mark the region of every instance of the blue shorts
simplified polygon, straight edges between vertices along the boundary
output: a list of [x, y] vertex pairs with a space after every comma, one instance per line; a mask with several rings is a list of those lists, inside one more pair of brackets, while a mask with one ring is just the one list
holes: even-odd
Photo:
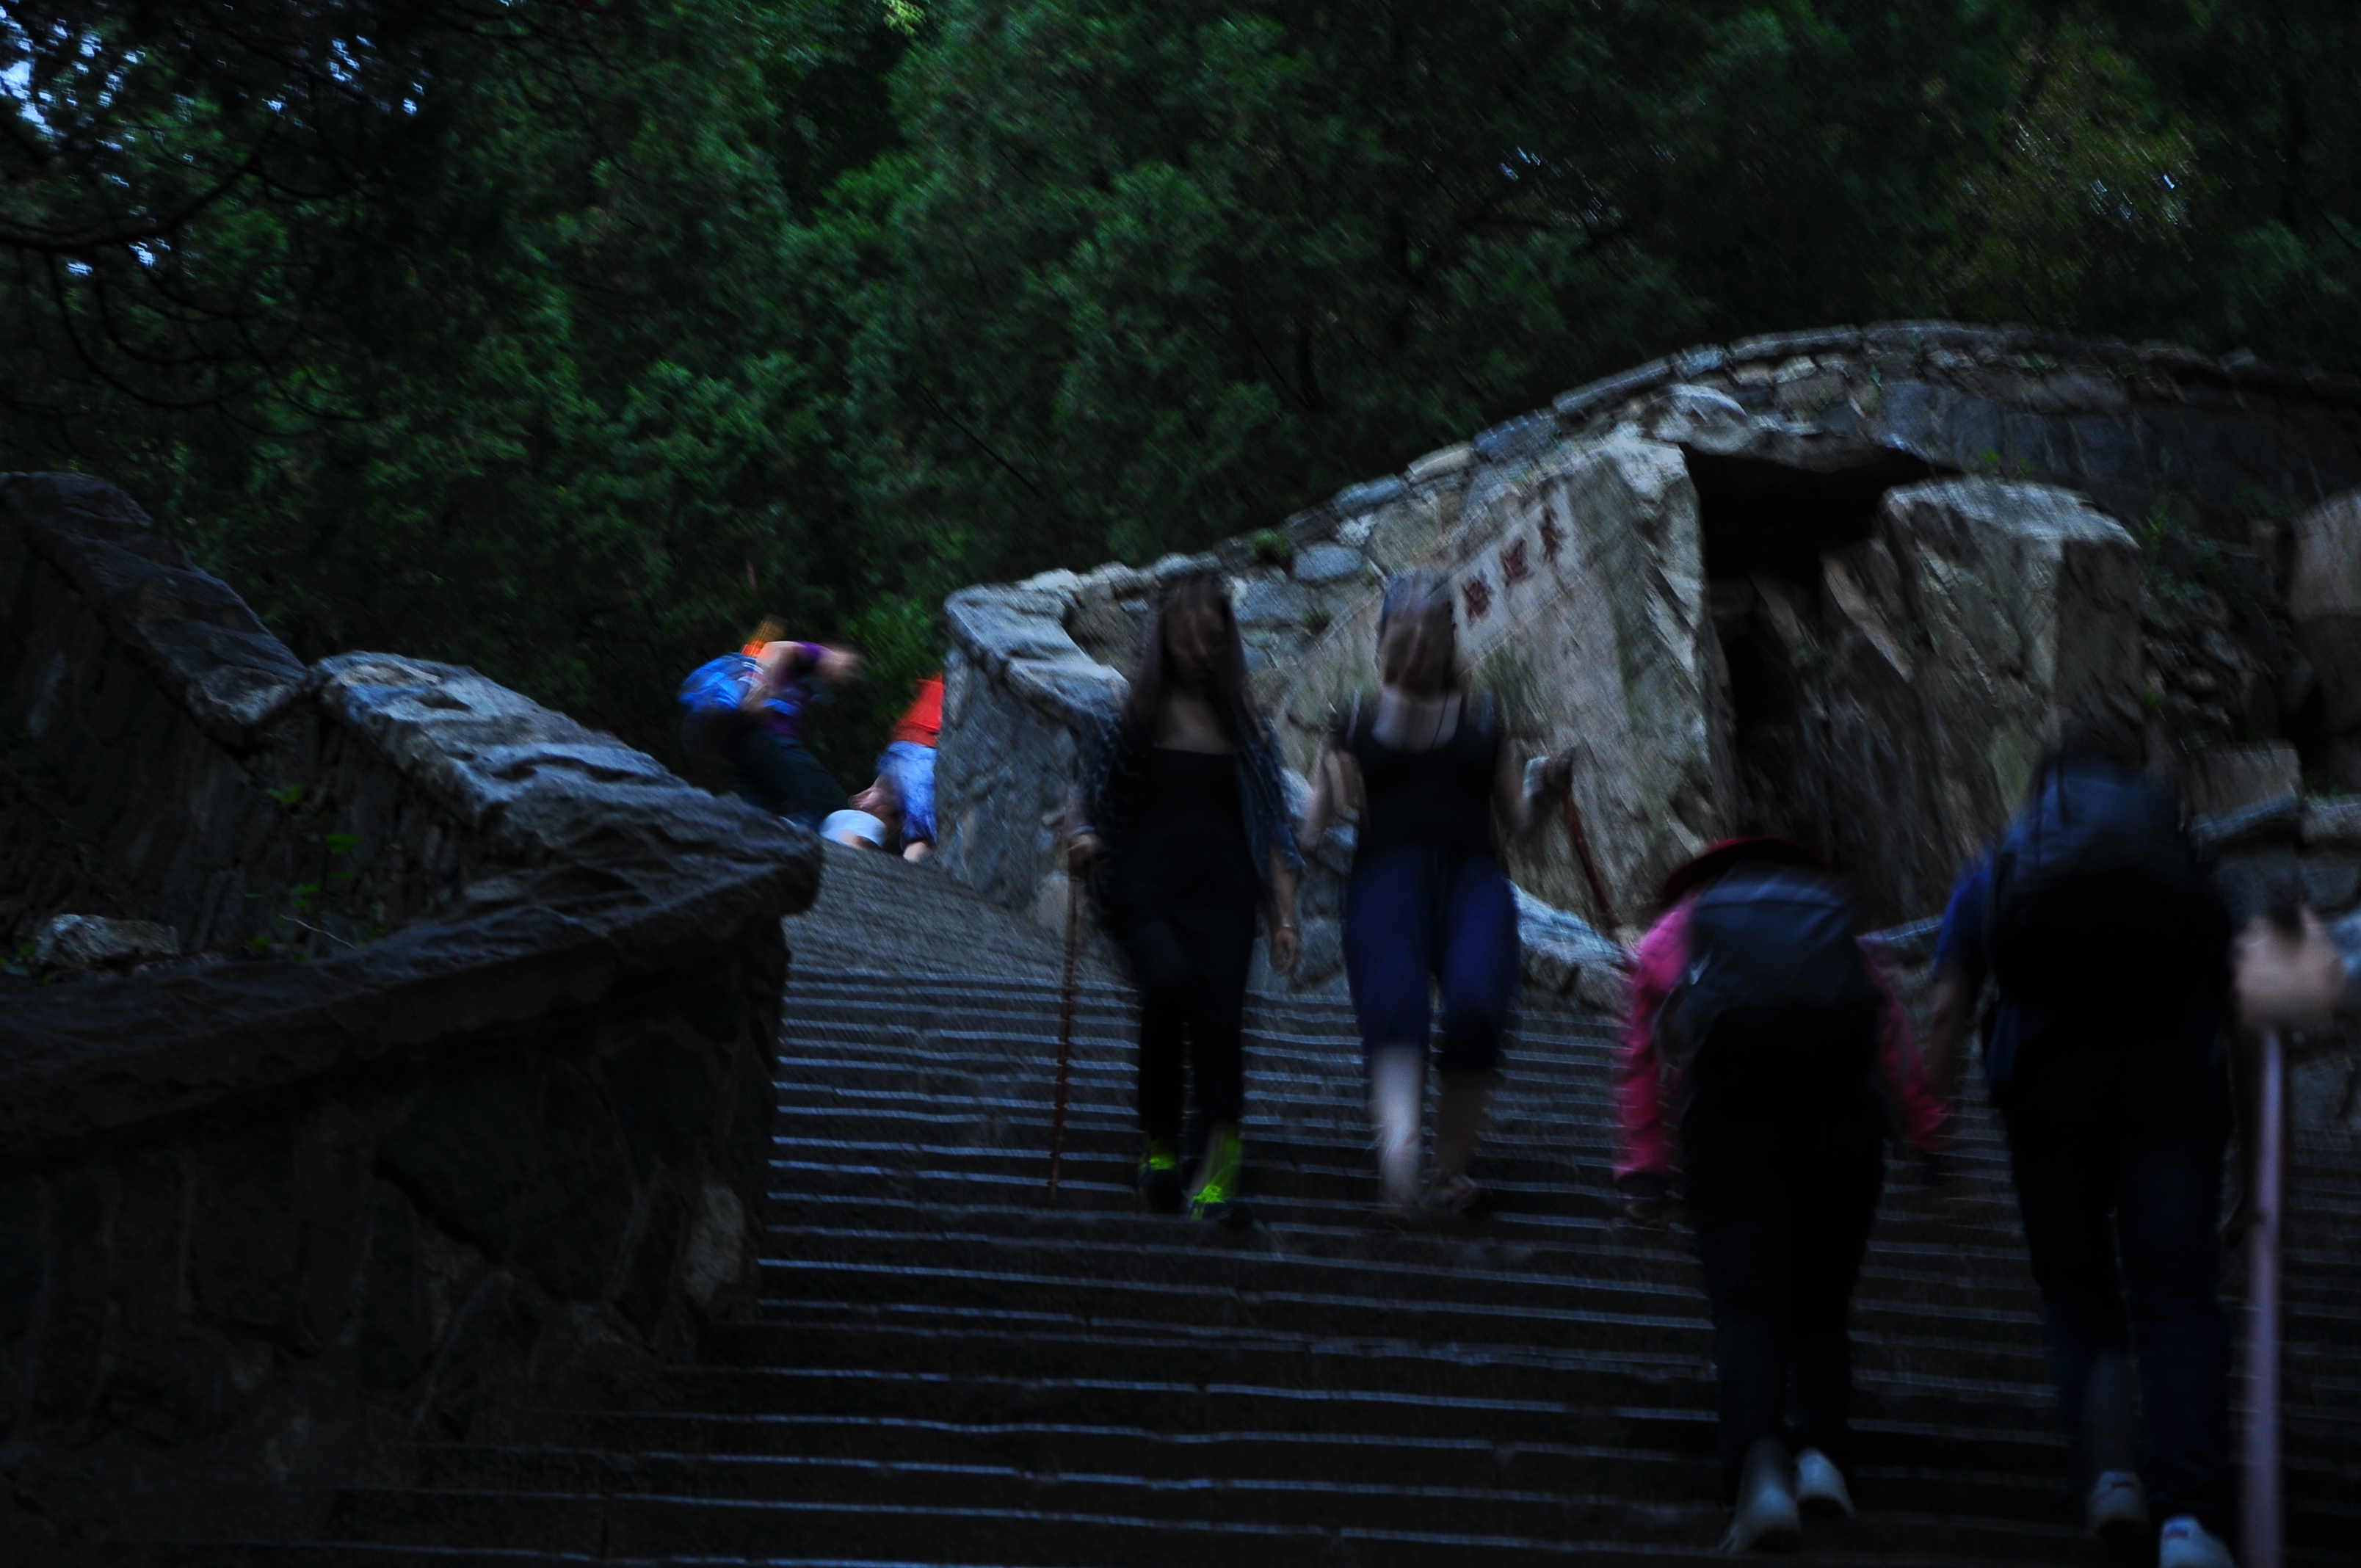
[[1441, 981], [1443, 1036], [1437, 1063], [1444, 1071], [1480, 1071], [1497, 1065], [1517, 992], [1521, 959], [1514, 894], [1499, 864], [1486, 855], [1452, 855], [1408, 846], [1386, 852], [1372, 864], [1356, 865], [1346, 897], [1343, 936], [1346, 967], [1365, 1049], [1401, 1042], [1425, 1047], [1430, 1032], [1433, 982]]
[[935, 805], [934, 773], [936, 751], [932, 747], [907, 740], [891, 742], [879, 759], [878, 771], [893, 787], [901, 807], [903, 841], [938, 841]]

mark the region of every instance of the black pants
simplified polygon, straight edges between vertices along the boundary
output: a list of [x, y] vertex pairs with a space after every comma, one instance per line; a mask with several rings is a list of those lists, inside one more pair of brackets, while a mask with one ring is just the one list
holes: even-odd
[[2143, 1475], [2157, 1518], [2192, 1514], [2218, 1534], [2232, 1530], [2227, 1419], [2230, 1328], [2219, 1299], [2218, 1218], [2229, 1114], [2226, 1081], [2218, 1065], [2202, 1067], [2169, 1043], [2142, 1041], [2142, 1048], [2083, 1046], [2021, 1063], [2002, 1105], [2033, 1270], [2043, 1297], [2046, 1327], [2062, 1417], [2079, 1449], [2089, 1369], [2100, 1353], [2136, 1351], [2147, 1442]]
[[1141, 1130], [1150, 1137], [1180, 1137], [1185, 1111], [1184, 1058], [1193, 1079], [1200, 1118], [1207, 1124], [1241, 1121], [1244, 1108], [1243, 1043], [1244, 996], [1255, 938], [1250, 906], [1234, 930], [1210, 938], [1154, 916], [1136, 921], [1125, 935], [1141, 1005], [1137, 1103]]
[[1824, 1451], [1841, 1466], [1850, 1464], [1850, 1350], [1848, 1309], [1883, 1180], [1883, 1118], [1868, 1076], [1811, 1092], [1714, 1070], [1701, 1058], [1682, 1128], [1686, 1194], [1714, 1322], [1724, 1493], [1734, 1497], [1747, 1451], [1763, 1437]]
[[850, 802], [844, 790], [829, 776], [815, 757], [799, 742], [757, 724], [741, 730], [733, 739], [728, 751], [737, 775], [737, 794], [762, 809], [815, 828], [832, 811], [845, 809]]

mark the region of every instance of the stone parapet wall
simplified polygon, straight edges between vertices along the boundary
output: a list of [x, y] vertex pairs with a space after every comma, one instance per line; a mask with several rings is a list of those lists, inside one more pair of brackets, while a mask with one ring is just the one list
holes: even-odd
[[[1210, 566], [1229, 577], [1257, 693], [1301, 769], [1345, 693], [1373, 683], [1374, 593], [1387, 572], [1428, 564], [1452, 576], [1464, 641], [1525, 752], [1576, 748], [1576, 790], [1615, 906], [1598, 908], [1560, 834], [1511, 855], [1521, 885], [1600, 925], [1638, 919], [1668, 864], [1741, 823], [1817, 830], [1863, 870], [1879, 919], [1918, 914], [1955, 856], [1993, 829], [2035, 754], [2078, 707], [2141, 707], [2156, 737], [2179, 715], [2222, 740], [2276, 725], [2343, 672], [2313, 672], [2289, 639], [2285, 581], [2300, 536], [2310, 558], [2361, 545], [2312, 540], [2316, 510], [2361, 486], [2361, 381], [2143, 345], [1939, 322], [1789, 334], [1696, 348], [1590, 385], [1199, 557], [966, 589], [950, 601], [952, 660], [971, 695], [947, 709], [940, 800], [949, 869], [1016, 905], [1036, 899], [1052, 872], [1051, 813], [1091, 714], [1115, 699], [1161, 576]], [[1921, 541], [1929, 513], [1887, 504], [1913, 483], [1977, 480], [1936, 510], [1982, 536], [1962, 565]], [[1916, 734], [1947, 759], [1979, 759], [1964, 791], [1890, 776]], [[2092, 516], [2103, 572], [2041, 543], [2055, 519]], [[1969, 624], [1986, 604], [2064, 620], [2031, 638]], [[2169, 538], [2183, 541], [2211, 582], [2155, 584]], [[1938, 632], [1982, 662], [1929, 679]], [[2355, 622], [2339, 601], [2312, 614], [2322, 649]], [[1813, 820], [1763, 821], [1792, 807]]]
[[60, 912], [157, 921], [175, 930], [184, 957], [114, 974], [0, 978], [0, 1455], [12, 1538], [56, 1543], [190, 1518], [236, 1483], [329, 1484], [400, 1466], [410, 1442], [460, 1435], [503, 1400], [617, 1398], [642, 1366], [694, 1354], [700, 1324], [752, 1310], [785, 954], [779, 917], [810, 905], [820, 861], [812, 836], [675, 780], [651, 760], [463, 669], [382, 654], [348, 654], [306, 669], [109, 487], [60, 476], [0, 476], [0, 715], [11, 728], [1, 779], [0, 916], [18, 937]]

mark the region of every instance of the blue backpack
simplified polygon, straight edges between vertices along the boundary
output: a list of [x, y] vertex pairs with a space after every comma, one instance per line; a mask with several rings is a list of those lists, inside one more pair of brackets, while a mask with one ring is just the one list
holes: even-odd
[[1841, 889], [1823, 876], [1795, 868], [1741, 866], [1705, 888], [1692, 905], [1687, 930], [1687, 970], [1666, 1004], [1675, 1050], [1696, 1056], [1700, 1071], [1774, 1088], [1774, 1091], [1808, 1091], [1859, 1080], [1872, 1071], [1883, 999], [1859, 948], [1857, 908]]
[[741, 652], [732, 652], [701, 664], [686, 678], [677, 696], [683, 713], [681, 735], [685, 746], [693, 754], [710, 760], [725, 760], [730, 741], [746, 723], [740, 705], [759, 676], [758, 661]]
[[1994, 854], [1985, 926], [1986, 949], [1994, 979], [2010, 996], [2047, 1013], [2112, 1014], [2184, 999], [2223, 967], [2228, 925], [2181, 824], [2179, 799], [2128, 770], [2096, 759], [2075, 758], [2052, 765], [2034, 803], [2014, 821]]

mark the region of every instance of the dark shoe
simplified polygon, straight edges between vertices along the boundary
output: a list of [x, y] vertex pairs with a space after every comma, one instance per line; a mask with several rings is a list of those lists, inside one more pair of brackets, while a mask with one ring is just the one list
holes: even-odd
[[1437, 1172], [1431, 1178], [1420, 1205], [1427, 1216], [1437, 1222], [1476, 1223], [1491, 1213], [1493, 1203], [1490, 1192], [1465, 1174]]
[[1184, 1209], [1183, 1186], [1178, 1139], [1169, 1138], [1150, 1138], [1138, 1169], [1138, 1187], [1143, 1209], [1151, 1213], [1178, 1214]]

